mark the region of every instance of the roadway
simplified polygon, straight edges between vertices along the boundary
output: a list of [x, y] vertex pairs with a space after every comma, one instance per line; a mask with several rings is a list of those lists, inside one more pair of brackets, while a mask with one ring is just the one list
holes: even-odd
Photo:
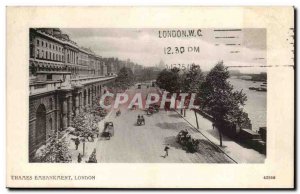
[[[114, 122], [114, 135], [109, 141], [102, 138], [99, 139], [96, 146], [98, 163], [231, 163], [232, 161], [214, 145], [208, 141], [198, 132], [191, 127], [177, 112], [161, 110], [157, 113], [150, 116], [147, 116], [145, 111], [140, 109], [134, 110], [128, 110], [126, 106], [120, 108], [122, 114], [118, 117], [115, 116], [115, 111], [105, 120]], [[199, 150], [195, 153], [187, 153], [176, 141], [176, 136], [181, 129], [188, 129], [192, 136], [200, 139]], [[141, 89], [131, 88], [125, 92], [131, 97], [137, 92], [141, 92], [143, 99], [150, 92], [155, 92], [157, 89], [150, 87], [150, 89], [143, 85]], [[146, 124], [141, 126], [136, 126], [137, 114], [143, 114], [146, 122]], [[168, 157], [164, 158], [164, 147], [168, 144], [170, 148]]]

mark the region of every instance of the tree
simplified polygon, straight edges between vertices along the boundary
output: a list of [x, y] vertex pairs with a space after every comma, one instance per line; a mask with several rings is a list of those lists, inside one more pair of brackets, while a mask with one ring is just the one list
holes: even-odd
[[75, 133], [74, 135], [86, 137], [93, 136], [91, 135], [99, 131], [98, 126], [98, 124], [97, 126], [98, 120], [92, 114], [83, 112], [81, 113], [80, 113], [73, 118], [72, 125], [75, 129]]
[[183, 75], [182, 82], [182, 90], [183, 92], [196, 93], [198, 94], [200, 92], [202, 83], [203, 83], [205, 78], [204, 77], [203, 72], [202, 72], [200, 67], [195, 65], [192, 65], [188, 72], [187, 72]]
[[51, 136], [48, 141], [50, 143], [48, 143], [42, 147], [37, 151], [34, 159], [36, 162], [55, 163], [68, 163], [72, 161], [71, 154], [69, 150], [68, 145], [65, 140], [64, 138], [60, 139], [58, 139], [54, 136]]
[[180, 89], [180, 80], [179, 71], [181, 71], [177, 68], [174, 68], [170, 70], [166, 69], [162, 70], [158, 75], [157, 79], [156, 80], [156, 84], [162, 89], [164, 89], [169, 92], [174, 93], [179, 91]]
[[245, 114], [242, 108], [244, 104], [247, 99], [246, 95], [242, 91], [233, 91], [233, 86], [227, 80], [229, 77], [229, 73], [223, 62], [219, 62], [215, 67], [213, 67], [206, 77], [205, 81], [202, 85], [200, 94], [202, 102], [202, 109], [209, 113], [213, 117], [215, 125], [219, 131], [220, 139], [220, 146], [222, 146], [222, 133], [227, 123], [235, 123], [240, 125], [247, 119]]
[[91, 114], [93, 114], [94, 116], [105, 117], [107, 115], [107, 111], [100, 105], [100, 99], [96, 99], [92, 104], [93, 104], [91, 108], [91, 112], [90, 110]]
[[134, 80], [134, 76], [132, 70], [130, 68], [124, 67], [122, 68], [121, 68], [115, 81], [114, 86], [114, 87], [119, 88], [124, 90], [128, 88], [133, 85]]
[[[203, 83], [205, 78], [204, 77], [203, 73], [201, 70], [200, 66], [194, 65], [192, 65], [190, 69], [182, 75], [182, 80], [181, 91], [187, 93], [194, 93], [198, 95], [200, 93], [202, 84]], [[198, 121], [197, 114], [195, 111], [195, 115], [197, 124], [197, 128], [199, 127], [198, 125]], [[182, 115], [184, 110], [184, 116], [185, 114], [185, 108], [182, 112], [182, 109], [181, 111]], [[198, 97], [197, 95], [196, 98]]]

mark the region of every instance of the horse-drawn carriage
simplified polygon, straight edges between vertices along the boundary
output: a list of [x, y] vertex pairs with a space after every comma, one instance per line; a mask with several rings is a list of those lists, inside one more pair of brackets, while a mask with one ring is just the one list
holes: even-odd
[[138, 116], [137, 120], [137, 124], [138, 126], [145, 125], [145, 120], [143, 116]]
[[150, 104], [148, 108], [147, 110], [146, 108], [147, 114], [148, 115], [153, 115], [151, 114], [155, 113], [159, 112], [159, 105], [154, 104]]
[[130, 108], [130, 110], [136, 110], [137, 106], [136, 108], [136, 105], [132, 105]]
[[117, 117], [121, 115], [121, 111], [119, 109], [116, 113], [116, 117]]
[[113, 122], [105, 122], [104, 127], [104, 129], [101, 136], [108, 140], [114, 135], [114, 127]]
[[198, 139], [193, 139], [190, 134], [189, 134], [187, 130], [181, 130], [178, 134], [176, 138], [176, 142], [183, 146], [183, 150], [184, 149], [187, 151], [192, 153], [197, 151], [198, 150], [198, 146], [200, 142]]

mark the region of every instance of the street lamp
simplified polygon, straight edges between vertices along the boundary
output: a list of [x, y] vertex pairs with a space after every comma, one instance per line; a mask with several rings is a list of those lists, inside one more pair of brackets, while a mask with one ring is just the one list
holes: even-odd
[[83, 144], [83, 157], [85, 154], [85, 138], [82, 140]]

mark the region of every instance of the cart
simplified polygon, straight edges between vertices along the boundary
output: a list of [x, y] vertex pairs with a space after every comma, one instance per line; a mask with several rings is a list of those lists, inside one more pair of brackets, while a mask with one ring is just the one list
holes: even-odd
[[104, 127], [104, 129], [102, 133], [102, 137], [103, 137], [108, 140], [114, 135], [114, 127], [113, 122], [105, 122]]

